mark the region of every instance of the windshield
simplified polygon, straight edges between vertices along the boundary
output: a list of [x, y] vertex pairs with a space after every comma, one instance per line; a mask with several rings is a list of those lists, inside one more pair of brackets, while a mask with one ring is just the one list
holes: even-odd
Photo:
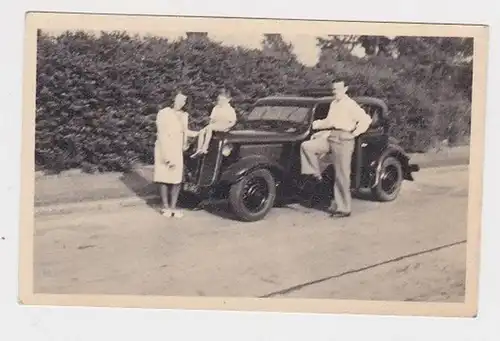
[[266, 127], [281, 128], [299, 127], [307, 123], [308, 117], [310, 111], [310, 107], [299, 106], [265, 105], [260, 105], [253, 108], [253, 110], [242, 118], [240, 126], [244, 128], [259, 128]]

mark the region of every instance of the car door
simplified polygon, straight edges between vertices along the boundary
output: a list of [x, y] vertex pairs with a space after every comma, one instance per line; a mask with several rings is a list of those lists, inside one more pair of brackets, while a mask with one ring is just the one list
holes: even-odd
[[[289, 164], [290, 166], [290, 178], [293, 178], [292, 182], [296, 182], [301, 183], [302, 178], [301, 169], [301, 163], [300, 152], [301, 144], [305, 141], [310, 140], [311, 137], [316, 131], [311, 130], [308, 135], [304, 140], [298, 141], [291, 143], [289, 147], [291, 151]], [[320, 99], [318, 102], [311, 104], [309, 108], [310, 108], [312, 114], [312, 120], [324, 119], [328, 115], [329, 103], [322, 103]], [[309, 116], [308, 119], [311, 119]]]
[[376, 105], [359, 104], [372, 119], [372, 123], [366, 132], [362, 134], [356, 139], [355, 151], [353, 158], [355, 161], [352, 166], [353, 182], [353, 187], [358, 188], [363, 187], [369, 183], [369, 172], [366, 170], [371, 161], [377, 158], [384, 143], [384, 128], [382, 119], [382, 108]]

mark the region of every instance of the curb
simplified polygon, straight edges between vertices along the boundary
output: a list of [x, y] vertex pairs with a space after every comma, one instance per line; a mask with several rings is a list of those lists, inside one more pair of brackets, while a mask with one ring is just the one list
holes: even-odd
[[[103, 211], [107, 211], [118, 208], [129, 207], [147, 206], [153, 202], [159, 202], [159, 195], [154, 194], [141, 197], [134, 196], [109, 199], [96, 200], [71, 203], [39, 206], [35, 206], [35, 217], [44, 217], [56, 215], [68, 214], [84, 212]], [[437, 168], [460, 168], [468, 166], [469, 158], [460, 159], [431, 162], [421, 165], [419, 169], [423, 170]]]
[[154, 194], [149, 196], [141, 197], [127, 197], [116, 199], [107, 199], [95, 201], [89, 201], [73, 203], [42, 206], [35, 207], [35, 217], [43, 217], [55, 215], [69, 214], [81, 212], [100, 211], [106, 211], [111, 209], [127, 207], [146, 206], [152, 201], [156, 201], [160, 198]]
[[[470, 162], [470, 161], [469, 157], [461, 157], [463, 158], [447, 159], [433, 160], [425, 162], [417, 162], [421, 170], [425, 169], [436, 168], [450, 167], [457, 166], [469, 166]], [[412, 163], [411, 159], [409, 163]]]

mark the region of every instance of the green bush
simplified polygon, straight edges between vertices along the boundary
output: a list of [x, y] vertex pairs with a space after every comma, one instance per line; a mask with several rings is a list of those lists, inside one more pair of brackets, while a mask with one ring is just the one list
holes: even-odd
[[424, 150], [430, 143], [427, 138], [412, 139], [407, 119], [416, 113], [431, 121], [431, 127], [421, 128], [420, 132], [427, 136], [437, 134], [440, 139], [450, 138], [459, 139], [464, 135], [464, 127], [469, 127], [470, 105], [465, 95], [455, 94], [443, 101], [428, 89], [428, 84], [414, 80], [411, 76], [376, 60], [363, 61], [346, 59], [332, 63], [327, 67], [319, 65], [313, 68], [305, 67], [294, 58], [275, 57], [258, 50], [228, 47], [207, 39], [170, 41], [155, 37], [138, 38], [121, 33], [104, 33], [97, 37], [83, 32], [67, 33], [54, 37], [39, 33], [37, 61], [36, 130], [35, 160], [37, 168], [57, 172], [72, 168], [80, 168], [86, 171], [124, 171], [139, 163], [152, 164], [156, 130], [155, 120], [158, 109], [171, 103], [176, 90], [183, 90], [188, 96], [187, 111], [191, 114], [190, 125], [195, 130], [205, 124], [219, 88], [225, 85], [231, 92], [238, 115], [243, 115], [257, 98], [282, 93], [293, 93], [305, 87], [326, 84], [332, 75], [345, 78], [356, 95], [372, 95], [388, 100], [393, 122], [391, 131], [409, 151]]

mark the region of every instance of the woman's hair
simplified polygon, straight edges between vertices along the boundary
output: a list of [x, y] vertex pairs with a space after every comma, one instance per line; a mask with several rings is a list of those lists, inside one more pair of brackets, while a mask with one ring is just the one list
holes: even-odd
[[222, 96], [223, 96], [229, 100], [230, 102], [231, 98], [231, 95], [229, 91], [225, 88], [223, 88], [219, 90], [218, 95], [217, 97]]

